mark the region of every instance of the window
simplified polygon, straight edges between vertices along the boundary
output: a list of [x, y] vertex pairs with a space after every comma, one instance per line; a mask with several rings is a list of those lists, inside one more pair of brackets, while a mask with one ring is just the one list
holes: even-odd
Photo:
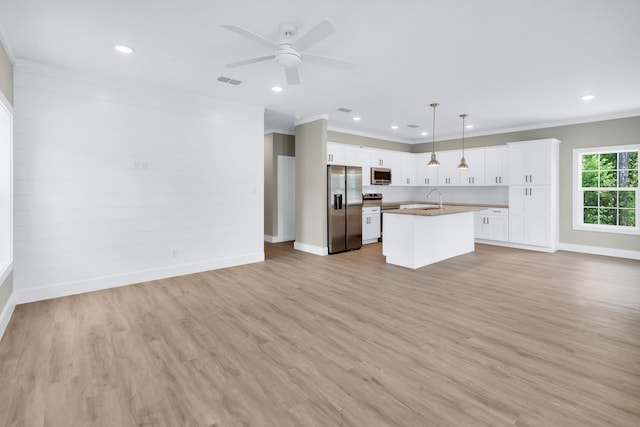
[[629, 145], [625, 146], [574, 149], [573, 229], [619, 233], [640, 234], [638, 215], [639, 200], [638, 195], [638, 154], [640, 150], [640, 145]]

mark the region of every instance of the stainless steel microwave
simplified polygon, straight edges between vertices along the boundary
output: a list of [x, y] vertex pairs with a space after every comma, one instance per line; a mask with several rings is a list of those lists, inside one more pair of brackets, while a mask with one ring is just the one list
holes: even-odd
[[387, 168], [375, 168], [371, 167], [371, 185], [390, 185], [392, 182], [392, 176], [391, 169]]

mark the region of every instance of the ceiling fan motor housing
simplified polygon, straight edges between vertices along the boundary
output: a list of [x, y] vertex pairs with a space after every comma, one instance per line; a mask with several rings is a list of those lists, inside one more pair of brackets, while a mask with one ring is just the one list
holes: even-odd
[[301, 62], [301, 55], [291, 45], [291, 41], [283, 42], [279, 44], [279, 48], [276, 52], [275, 57], [276, 63], [280, 66], [284, 68], [293, 68], [297, 67]]

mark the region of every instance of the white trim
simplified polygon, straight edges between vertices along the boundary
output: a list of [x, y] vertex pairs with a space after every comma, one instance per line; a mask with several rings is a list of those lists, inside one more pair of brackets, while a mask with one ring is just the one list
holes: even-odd
[[140, 271], [94, 278], [83, 280], [56, 284], [35, 288], [19, 290], [14, 289], [13, 300], [15, 304], [25, 303], [72, 295], [129, 285], [206, 271], [265, 261], [264, 252], [234, 257], [224, 258], [180, 265], [157, 269]]
[[289, 241], [293, 241], [295, 240], [295, 236], [278, 236], [264, 235], [264, 241], [270, 243], [277, 243]]
[[598, 255], [632, 259], [636, 260], [640, 260], [640, 251], [627, 250], [621, 249], [610, 248], [590, 246], [581, 245], [565, 243], [560, 243], [559, 249], [564, 251], [577, 252]]
[[283, 130], [285, 129], [277, 129], [269, 128], [271, 129], [266, 129], [264, 130], [264, 134], [265, 136], [269, 134], [280, 134], [292, 136], [295, 136], [295, 131], [291, 129]]
[[476, 238], [475, 243], [492, 245], [512, 248], [517, 249], [529, 250], [541, 252], [554, 253], [559, 249], [557, 247], [549, 246], [538, 246], [522, 244], [509, 242], [480, 239]]
[[[572, 150], [572, 211], [571, 215], [572, 221], [572, 230], [581, 231], [633, 235], [640, 235], [640, 220], [637, 216], [640, 211], [640, 189], [629, 187], [627, 191], [635, 190], [636, 194], [636, 227], [625, 227], [616, 225], [596, 224], [584, 224], [584, 220], [583, 216], [584, 210], [583, 202], [582, 171], [581, 157], [586, 154], [594, 154], [633, 151], [638, 152], [640, 157], [640, 144], [629, 144], [625, 145], [605, 146], [576, 148]], [[624, 187], [612, 187], [607, 190], [620, 190]]]
[[323, 256], [328, 256], [328, 247], [321, 247], [313, 245], [303, 243], [296, 241], [294, 243], [294, 249], [313, 254]]
[[352, 135], [355, 135], [375, 139], [385, 141], [395, 142], [404, 144], [409, 145], [431, 142], [432, 141], [415, 141], [407, 139], [397, 138], [392, 138], [371, 132], [359, 131], [347, 128], [342, 128], [331, 125], [328, 124], [327, 130], [329, 131]]
[[15, 308], [15, 304], [13, 301], [13, 295], [11, 295], [8, 300], [5, 306], [0, 313], [0, 340], [1, 340], [8, 325], [12, 316], [13, 312]]
[[6, 280], [13, 270], [13, 259], [11, 259], [9, 263], [5, 266], [4, 270], [0, 273], [0, 286]]
[[329, 118], [327, 114], [320, 114], [315, 116], [305, 117], [294, 121], [294, 127], [319, 120], [329, 120]]

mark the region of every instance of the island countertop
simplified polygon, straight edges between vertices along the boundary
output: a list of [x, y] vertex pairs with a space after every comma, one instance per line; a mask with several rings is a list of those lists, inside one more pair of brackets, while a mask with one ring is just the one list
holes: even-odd
[[485, 209], [485, 207], [471, 206], [465, 206], [445, 205], [441, 208], [418, 208], [400, 209], [384, 210], [384, 214], [416, 215], [421, 216], [436, 216], [478, 211]]

